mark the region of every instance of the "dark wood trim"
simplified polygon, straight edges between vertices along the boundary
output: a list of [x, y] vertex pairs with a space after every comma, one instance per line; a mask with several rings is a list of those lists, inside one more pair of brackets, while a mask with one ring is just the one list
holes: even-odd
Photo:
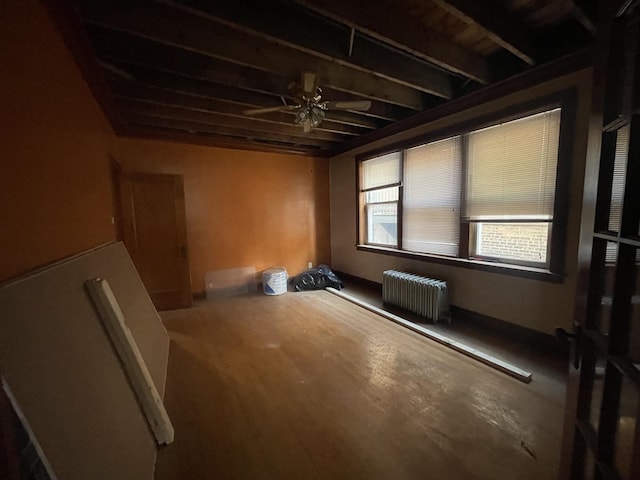
[[602, 397], [602, 402], [600, 407], [596, 454], [597, 459], [605, 465], [612, 465], [614, 460], [616, 432], [618, 423], [618, 416], [620, 404], [622, 379], [623, 379], [621, 372], [608, 360], [607, 361]]
[[117, 135], [121, 134], [126, 130], [126, 126], [122, 120], [116, 107], [114, 98], [109, 88], [103, 72], [95, 56], [75, 2], [71, 0], [42, 0], [55, 26], [61, 35], [64, 43], [81, 72], [84, 79], [109, 122], [112, 128]]
[[640, 388], [640, 371], [633, 366], [630, 362], [627, 357], [611, 356], [609, 359], [613, 366], [619, 370], [624, 376], [629, 377], [632, 382], [636, 387], [636, 388]]
[[575, 130], [577, 110], [577, 91], [574, 87], [563, 93], [563, 97], [561, 101], [561, 114], [556, 175], [556, 181], [554, 207], [554, 215], [552, 224], [549, 256], [549, 271], [559, 273], [564, 272], [564, 268], [567, 231], [569, 215], [571, 170], [574, 150]]
[[477, 108], [479, 105], [495, 101], [507, 95], [513, 94], [551, 80], [560, 76], [576, 72], [593, 65], [593, 49], [586, 49], [574, 54], [570, 55], [485, 87], [477, 91], [445, 103], [359, 137], [347, 143], [342, 144], [330, 152], [330, 156], [335, 156], [366, 145], [426, 124], [471, 108]]
[[197, 301], [202, 301], [206, 300], [206, 291], [202, 290], [202, 291], [193, 292], [192, 297], [194, 302]]
[[353, 163], [355, 171], [355, 181], [354, 188], [355, 196], [356, 214], [355, 237], [355, 244], [361, 243], [363, 239], [360, 238], [361, 233], [362, 221], [362, 202], [362, 194], [359, 189], [361, 181], [360, 164], [356, 159]]
[[564, 275], [559, 273], [553, 273], [543, 269], [482, 261], [453, 257], [447, 257], [428, 254], [404, 251], [390, 248], [369, 246], [370, 245], [355, 245], [356, 250], [361, 251], [417, 260], [463, 268], [507, 275], [552, 283], [564, 283]]
[[[382, 185], [374, 187], [363, 189], [360, 190], [361, 193], [365, 193], [370, 192], [377, 190], [389, 188], [394, 187], [400, 187], [402, 184], [402, 182], [394, 182], [396, 183]], [[383, 202], [375, 202], [378, 203], [385, 203]], [[393, 202], [392, 200], [388, 203]]]
[[635, 236], [628, 238], [622, 237], [618, 237], [616, 233], [607, 231], [608, 232], [599, 232], [594, 234], [593, 237], [607, 241], [615, 242], [640, 248], [640, 237]]
[[566, 354], [568, 359], [569, 347], [569, 343], [560, 341], [553, 335], [541, 332], [490, 316], [452, 305], [451, 307], [452, 315], [455, 320], [463, 320], [507, 336], [512, 340], [525, 344], [539, 350]]
[[[547, 110], [560, 107], [568, 112], [566, 119], [571, 119], [572, 132], [565, 131], [565, 135], [575, 135], [576, 98], [577, 94], [575, 86], [541, 97], [511, 105], [502, 109], [450, 125], [369, 151], [356, 155], [356, 160], [361, 161], [378, 156], [392, 153], [450, 137], [467, 133], [472, 130], [476, 130], [543, 112]], [[563, 154], [567, 154], [569, 149], [561, 146]], [[573, 138], [569, 138], [570, 143], [571, 151], [573, 146]], [[561, 135], [560, 140], [568, 140]], [[456, 101], [454, 100], [444, 105], [448, 105]], [[389, 127], [382, 127], [381, 131]], [[561, 120], [565, 120], [564, 114]]]
[[373, 281], [354, 275], [345, 272], [334, 270], [334, 273], [346, 284], [351, 283], [355, 283], [366, 287], [376, 291], [382, 293], [382, 284], [378, 282]]
[[[577, 93], [576, 88], [572, 87], [551, 94], [547, 96], [510, 106], [506, 108], [452, 125], [369, 152], [356, 155], [356, 192], [359, 188], [359, 169], [362, 162], [373, 157], [404, 151], [409, 148], [458, 135], [465, 135], [471, 131], [535, 114], [557, 107], [561, 107], [561, 119], [556, 177], [554, 213], [549, 259], [549, 270], [532, 267], [532, 270], [523, 265], [515, 265], [507, 270], [501, 266], [498, 272], [555, 282], [563, 282], [566, 241], [566, 228], [569, 212], [571, 163], [572, 163], [575, 131]], [[459, 253], [457, 258], [409, 252], [398, 249], [388, 249], [378, 252], [439, 263], [450, 263], [484, 269], [496, 271], [495, 263], [469, 258], [469, 224], [461, 214], [460, 223]], [[464, 209], [464, 190], [466, 174], [466, 147], [463, 143], [463, 164], [461, 170], [461, 208]], [[366, 249], [368, 245], [361, 245], [360, 233], [358, 231], [356, 244], [358, 249]], [[360, 197], [356, 208], [360, 209]], [[356, 224], [356, 229], [360, 228], [359, 220]]]

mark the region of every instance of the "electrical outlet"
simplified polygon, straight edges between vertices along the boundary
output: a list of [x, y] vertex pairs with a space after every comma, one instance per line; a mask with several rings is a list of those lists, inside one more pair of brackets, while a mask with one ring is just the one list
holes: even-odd
[[313, 268], [313, 264], [310, 260], [308, 263], [308, 269], [309, 269]]

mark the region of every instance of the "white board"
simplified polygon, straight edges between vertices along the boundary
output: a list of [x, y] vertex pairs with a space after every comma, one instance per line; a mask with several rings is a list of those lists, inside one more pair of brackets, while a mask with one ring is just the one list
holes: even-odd
[[173, 442], [174, 436], [174, 430], [157, 390], [131, 332], [127, 325], [124, 315], [106, 279], [96, 278], [85, 282], [88, 291], [96, 307], [114, 347], [120, 358], [131, 385], [135, 392], [152, 431], [158, 444], [169, 444]]
[[0, 370], [52, 469], [58, 478], [68, 480], [152, 480], [154, 471], [157, 445], [138, 401], [109, 338], [85, 287], [85, 281], [97, 277], [108, 279], [159, 395], [163, 396], [168, 356], [169, 339], [157, 313], [123, 245], [119, 243], [105, 246], [20, 279], [0, 288]]

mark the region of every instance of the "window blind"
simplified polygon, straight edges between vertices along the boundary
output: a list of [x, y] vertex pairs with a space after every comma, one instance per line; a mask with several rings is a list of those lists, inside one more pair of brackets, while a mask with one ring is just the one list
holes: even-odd
[[403, 208], [403, 248], [411, 251], [456, 256], [459, 250], [460, 212], [461, 150], [461, 137], [457, 136], [406, 150], [405, 158], [405, 170]]
[[617, 130], [615, 157], [612, 183], [611, 198], [608, 229], [617, 232], [620, 230], [624, 191], [628, 150], [629, 136], [629, 124]]
[[361, 189], [364, 190], [390, 185], [396, 184], [400, 182], [400, 170], [401, 152], [395, 152], [368, 160], [365, 160], [362, 164], [362, 184]]
[[467, 182], [465, 194], [464, 217], [469, 220], [498, 219], [530, 219], [551, 220], [553, 216], [560, 123], [560, 108], [469, 133], [467, 137]]

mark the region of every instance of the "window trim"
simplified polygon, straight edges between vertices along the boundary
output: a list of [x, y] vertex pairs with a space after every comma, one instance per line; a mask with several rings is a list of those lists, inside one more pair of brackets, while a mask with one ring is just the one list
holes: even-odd
[[[428, 262], [439, 263], [553, 282], [561, 282], [564, 276], [564, 266], [570, 193], [569, 188], [575, 130], [577, 89], [573, 87], [542, 97], [517, 104], [398, 142], [356, 156], [354, 164], [356, 172], [356, 249]], [[469, 233], [469, 222], [460, 220], [460, 241], [458, 258], [409, 251], [363, 243], [361, 227], [362, 194], [360, 190], [361, 162], [375, 157], [401, 151], [401, 178], [404, 182], [404, 150], [458, 135], [463, 135], [469, 132], [543, 112], [555, 108], [561, 108], [561, 112], [553, 219], [550, 223], [549, 268], [543, 268], [470, 258]], [[398, 245], [402, 245], [402, 185], [399, 185], [400, 193], [398, 208]], [[461, 199], [463, 202], [466, 181], [463, 173], [461, 188]], [[466, 172], [466, 155], [463, 154], [463, 172]], [[463, 153], [466, 147], [466, 141], [463, 141]]]

